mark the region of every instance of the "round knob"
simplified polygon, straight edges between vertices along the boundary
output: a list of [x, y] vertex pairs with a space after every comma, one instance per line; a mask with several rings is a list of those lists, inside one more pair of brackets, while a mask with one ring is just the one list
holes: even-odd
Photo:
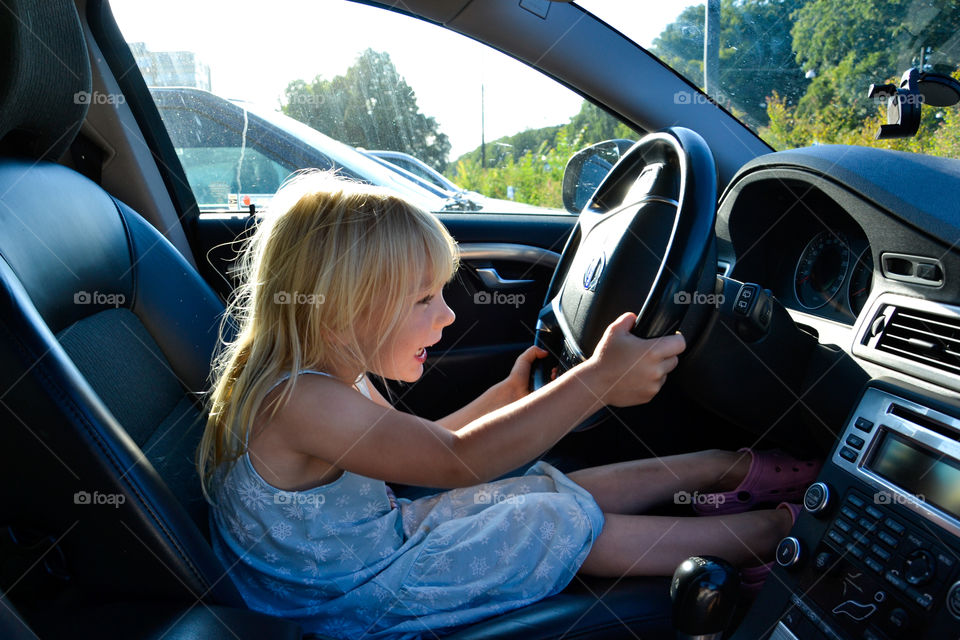
[[828, 485], [822, 482], [816, 482], [808, 487], [803, 498], [803, 503], [805, 510], [814, 515], [819, 515], [824, 513], [830, 501], [831, 496]]
[[904, 563], [904, 575], [907, 582], [913, 585], [919, 585], [929, 581], [933, 577], [935, 570], [935, 560], [930, 552], [923, 550], [916, 550], [908, 555]]
[[671, 581], [670, 596], [673, 602], [673, 624], [678, 632], [692, 636], [705, 636], [722, 632], [728, 625], [738, 602], [740, 581], [738, 573], [731, 564], [720, 558], [708, 556], [699, 557], [695, 556], [684, 561], [676, 570]]
[[950, 588], [947, 594], [946, 601], [947, 609], [954, 618], [960, 620], [960, 581], [956, 581]]
[[782, 539], [778, 545], [776, 552], [776, 560], [778, 564], [786, 568], [794, 567], [801, 560], [801, 545], [798, 539], [792, 536], [790, 536]]

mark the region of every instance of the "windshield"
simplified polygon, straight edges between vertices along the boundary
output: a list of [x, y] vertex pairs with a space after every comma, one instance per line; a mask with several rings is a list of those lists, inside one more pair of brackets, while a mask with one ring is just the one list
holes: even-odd
[[676, 103], [710, 98], [746, 124], [774, 149], [780, 150], [817, 144], [848, 144], [881, 147], [948, 157], [960, 157], [960, 114], [957, 106], [937, 106], [928, 98], [922, 108], [917, 136], [876, 140], [880, 125], [888, 123], [885, 99], [867, 97], [870, 84], [896, 83], [909, 68], [958, 78], [960, 55], [960, 5], [950, 0], [918, 0], [894, 3], [883, 0], [713, 0], [703, 3], [665, 1], [653, 3], [576, 0], [578, 4], [635, 41], [705, 93], [676, 94]]

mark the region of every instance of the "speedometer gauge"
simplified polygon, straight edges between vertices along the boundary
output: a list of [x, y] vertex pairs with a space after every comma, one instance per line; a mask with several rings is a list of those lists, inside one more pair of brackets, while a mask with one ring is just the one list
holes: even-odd
[[873, 261], [869, 246], [860, 255], [854, 267], [850, 280], [848, 291], [848, 299], [852, 313], [856, 316], [860, 313], [870, 293], [873, 273]]
[[850, 252], [846, 237], [842, 234], [829, 231], [823, 231], [816, 235], [807, 245], [800, 256], [795, 273], [795, 291], [799, 303], [810, 310], [820, 308], [836, 296], [844, 281], [850, 264]]

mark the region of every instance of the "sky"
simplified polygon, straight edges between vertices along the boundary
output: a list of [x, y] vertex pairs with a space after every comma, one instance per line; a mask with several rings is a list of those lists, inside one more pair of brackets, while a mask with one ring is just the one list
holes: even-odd
[[[267, 3], [250, 0], [169, 0], [151, 5], [140, 0], [109, 0], [117, 21], [127, 42], [143, 41], [151, 51], [194, 51], [211, 69], [212, 92], [224, 97], [242, 99], [278, 108], [283, 90], [292, 79], [311, 80], [319, 75], [326, 79], [343, 74], [366, 47], [389, 52], [399, 72], [416, 93], [421, 112], [435, 117], [452, 142], [451, 159], [480, 145], [481, 89], [482, 84], [486, 141], [527, 129], [566, 123], [579, 109], [583, 99], [564, 87], [504, 55], [468, 39], [428, 23], [343, 0], [273, 0]], [[645, 47], [691, 2], [619, 0], [585, 0], [580, 2]]]

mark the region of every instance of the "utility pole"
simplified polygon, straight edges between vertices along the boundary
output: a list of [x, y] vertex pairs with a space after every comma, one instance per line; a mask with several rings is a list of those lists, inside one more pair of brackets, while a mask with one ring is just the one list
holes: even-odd
[[481, 168], [486, 168], [485, 139], [485, 119], [484, 96], [484, 85], [481, 83]]
[[705, 4], [704, 57], [704, 89], [706, 94], [719, 101], [720, 95], [719, 70], [719, 45], [721, 0], [707, 0]]

